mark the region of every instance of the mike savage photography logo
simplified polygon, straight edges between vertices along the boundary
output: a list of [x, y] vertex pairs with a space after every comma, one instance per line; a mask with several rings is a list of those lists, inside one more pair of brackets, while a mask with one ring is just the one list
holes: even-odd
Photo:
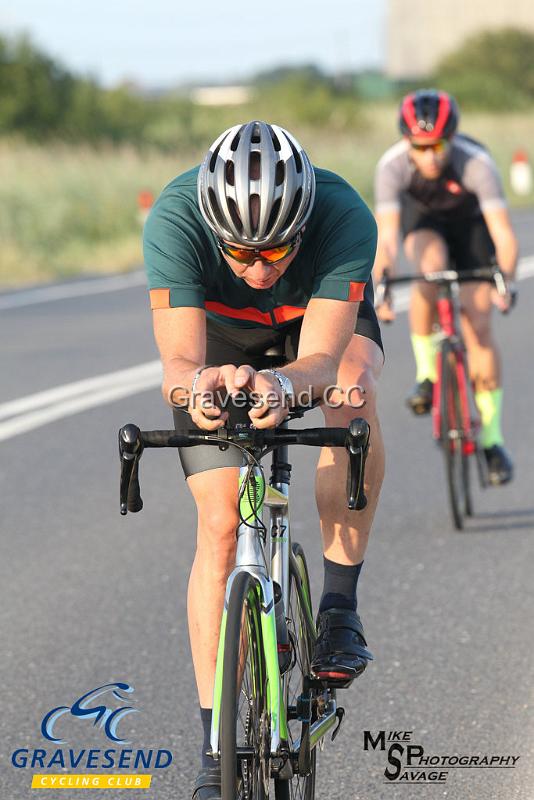
[[363, 733], [363, 751], [379, 751], [387, 759], [383, 775], [385, 784], [397, 784], [446, 783], [452, 770], [461, 769], [515, 769], [520, 757], [516, 755], [491, 753], [471, 754], [441, 754], [429, 753], [421, 743], [413, 741], [414, 731], [396, 730], [382, 730], [373, 732], [366, 729]]
[[[129, 740], [122, 737], [118, 726], [125, 727], [124, 718], [142, 712], [133, 705], [134, 686], [124, 682], [117, 682], [103, 685], [84, 693], [69, 705], [55, 706], [46, 713], [41, 722], [40, 731], [43, 738], [54, 745], [66, 745], [71, 737], [79, 734], [88, 725], [100, 731], [111, 746], [99, 748], [86, 748], [76, 749], [71, 747], [21, 748], [14, 750], [11, 756], [11, 763], [14, 768], [23, 771], [44, 770], [32, 776], [32, 788], [150, 788], [152, 775], [138, 770], [165, 770], [172, 764], [173, 755], [168, 749], [138, 749], [115, 746], [132, 744]], [[127, 770], [113, 774], [112, 770]], [[66, 774], [65, 770], [78, 770]]]

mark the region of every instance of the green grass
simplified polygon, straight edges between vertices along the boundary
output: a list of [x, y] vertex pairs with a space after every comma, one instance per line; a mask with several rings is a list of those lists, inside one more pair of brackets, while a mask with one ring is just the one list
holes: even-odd
[[0, 203], [3, 210], [0, 216], [0, 285], [11, 286], [62, 278], [78, 274], [126, 270], [141, 263], [141, 225], [137, 204], [138, 191], [149, 189], [156, 195], [170, 178], [189, 166], [189, 161], [157, 152], [144, 154], [130, 148], [96, 150], [86, 147], [48, 146], [44, 148], [14, 141], [5, 141], [0, 144]]
[[[199, 138], [198, 150], [173, 154], [153, 150], [139, 151], [129, 147], [98, 149], [57, 145], [41, 147], [14, 140], [0, 141], [0, 202], [2, 210], [0, 217], [0, 286], [15, 286], [87, 273], [121, 271], [141, 264], [141, 226], [137, 205], [138, 192], [147, 188], [156, 195], [171, 178], [198, 162], [209, 142]], [[372, 187], [374, 168], [379, 157], [396, 139], [396, 109], [391, 105], [367, 105], [362, 122], [352, 134], [295, 127], [293, 131], [307, 149], [314, 163], [340, 173], [356, 187], [368, 202], [372, 203]], [[486, 143], [500, 167], [511, 202], [518, 205], [534, 205], [534, 195], [519, 200], [512, 197], [508, 183], [509, 167], [513, 151], [532, 147], [532, 116], [524, 113], [499, 117], [486, 114], [465, 115], [461, 128]]]

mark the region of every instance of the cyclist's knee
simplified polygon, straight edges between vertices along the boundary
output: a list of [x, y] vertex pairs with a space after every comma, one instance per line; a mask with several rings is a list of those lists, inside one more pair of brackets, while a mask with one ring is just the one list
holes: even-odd
[[494, 344], [491, 327], [487, 318], [483, 316], [476, 316], [469, 319], [469, 324], [471, 336], [471, 341], [473, 346], [483, 348], [490, 348], [494, 346]]
[[339, 389], [334, 390], [331, 394], [329, 404], [323, 406], [324, 419], [327, 426], [343, 427], [349, 424], [352, 419], [359, 416], [369, 420], [377, 415], [377, 379], [373, 368], [368, 365], [359, 368], [353, 372], [353, 381], [346, 380], [339, 384]]
[[197, 545], [197, 553], [202, 557], [208, 559], [213, 570], [214, 579], [219, 572], [224, 579], [235, 563], [236, 549], [236, 530], [239, 520], [237, 509], [235, 505], [220, 503], [216, 506], [199, 509], [198, 516]]
[[236, 536], [236, 529], [239, 522], [238, 507], [238, 468], [226, 468], [194, 474], [187, 479], [196, 504], [198, 517], [198, 538], [197, 547], [215, 563], [220, 563], [223, 568], [226, 564], [235, 560]]

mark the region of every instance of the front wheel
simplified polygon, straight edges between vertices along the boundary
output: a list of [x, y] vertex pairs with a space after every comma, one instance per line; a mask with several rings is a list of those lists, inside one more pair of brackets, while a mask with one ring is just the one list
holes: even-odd
[[267, 800], [269, 793], [270, 767], [270, 719], [268, 715], [266, 670], [261, 629], [260, 599], [256, 581], [248, 572], [241, 572], [236, 576], [231, 589], [228, 605], [225, 634], [220, 738], [222, 791], [222, 800]]
[[466, 432], [468, 428], [468, 424], [464, 417], [458, 381], [457, 369], [464, 369], [463, 365], [458, 363], [457, 355], [452, 348], [445, 348], [442, 354], [441, 417], [441, 441], [445, 458], [449, 498], [452, 516], [455, 527], [460, 531], [463, 527], [464, 516], [471, 516], [473, 512], [470, 483], [469, 462], [469, 456], [465, 450]]
[[[293, 557], [290, 561], [289, 596], [286, 617], [292, 653], [292, 658], [290, 666], [284, 675], [285, 704], [288, 711], [288, 749], [293, 752], [296, 740], [301, 739], [303, 727], [302, 722], [297, 719], [296, 710], [304, 691], [304, 678], [310, 675], [310, 668], [314, 639], [314, 628], [311, 603], [309, 578], [304, 551], [298, 543], [293, 543], [292, 548]], [[275, 779], [275, 800], [313, 800], [315, 796], [316, 747], [308, 753], [309, 761], [307, 774], [294, 774], [293, 778], [288, 780]], [[312, 701], [312, 722], [316, 717], [315, 692]]]

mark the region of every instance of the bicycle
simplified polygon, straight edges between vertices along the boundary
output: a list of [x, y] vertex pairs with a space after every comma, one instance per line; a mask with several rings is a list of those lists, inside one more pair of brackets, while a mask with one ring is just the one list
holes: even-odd
[[[217, 656], [211, 736], [211, 756], [221, 764], [222, 800], [267, 800], [273, 780], [275, 800], [312, 800], [315, 796], [316, 750], [330, 730], [334, 741], [344, 716], [344, 709], [337, 706], [336, 689], [344, 684], [331, 685], [312, 676], [310, 666], [316, 634], [305, 553], [299, 543], [290, 543], [289, 492], [291, 465], [288, 460], [288, 445], [346, 447], [349, 457], [347, 480], [348, 508], [360, 510], [367, 504], [363, 489], [365, 465], [369, 442], [369, 425], [362, 419], [354, 419], [348, 428], [315, 428], [299, 430], [287, 428], [287, 420], [303, 416], [305, 409], [296, 408], [280, 428], [260, 431], [246, 425], [220, 429], [216, 434], [195, 430], [182, 435], [170, 430], [142, 432], [132, 423], [119, 430], [119, 446], [121, 461], [120, 514], [142, 510], [138, 473], [139, 461], [145, 447], [237, 446], [244, 456], [239, 478], [239, 523], [236, 565], [228, 580]], [[272, 451], [271, 477], [267, 485], [260, 459]], [[262, 521], [262, 507], [268, 508], [268, 525]]]
[[458, 272], [452, 269], [419, 275], [406, 275], [391, 277], [386, 270], [377, 288], [377, 304], [386, 299], [393, 285], [417, 281], [438, 285], [437, 311], [440, 330], [440, 339], [436, 365], [438, 377], [433, 389], [432, 408], [432, 425], [433, 437], [441, 445], [445, 459], [449, 502], [453, 523], [457, 530], [463, 529], [465, 517], [471, 517], [474, 513], [471, 489], [470, 470], [470, 457], [475, 457], [480, 486], [485, 489], [488, 485], [486, 465], [478, 439], [481, 423], [469, 377], [465, 347], [459, 323], [459, 289], [461, 283], [477, 281], [493, 283], [501, 296], [505, 296], [507, 291], [503, 276], [497, 265]]

